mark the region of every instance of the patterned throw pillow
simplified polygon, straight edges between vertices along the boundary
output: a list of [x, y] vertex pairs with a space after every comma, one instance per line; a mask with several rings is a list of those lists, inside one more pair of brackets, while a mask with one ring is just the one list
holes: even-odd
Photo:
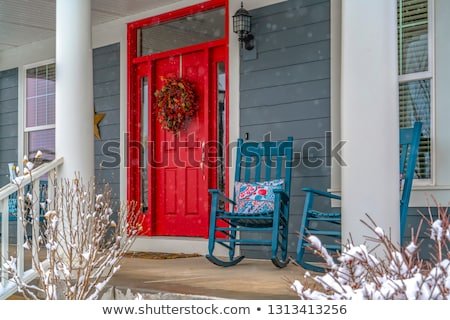
[[282, 179], [263, 182], [250, 183], [240, 182], [235, 182], [236, 201], [235, 212], [242, 214], [253, 214], [270, 213], [274, 211], [274, 203], [275, 197], [274, 190], [283, 190], [284, 180]]

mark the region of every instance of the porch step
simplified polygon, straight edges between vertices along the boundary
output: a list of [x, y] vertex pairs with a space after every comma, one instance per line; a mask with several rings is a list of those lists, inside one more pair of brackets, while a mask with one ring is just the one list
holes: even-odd
[[215, 297], [209, 296], [196, 295], [176, 293], [163, 291], [159, 291], [146, 289], [132, 289], [125, 287], [110, 286], [102, 295], [101, 300], [135, 300], [138, 298], [138, 294], [145, 300], [224, 300], [224, 298]]

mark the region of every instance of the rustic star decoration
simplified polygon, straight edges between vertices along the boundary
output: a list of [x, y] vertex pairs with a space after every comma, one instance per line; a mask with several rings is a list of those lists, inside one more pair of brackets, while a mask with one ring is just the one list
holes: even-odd
[[105, 113], [98, 113], [94, 111], [94, 134], [97, 139], [100, 140], [101, 138], [99, 126], [100, 122], [104, 119], [105, 115]]

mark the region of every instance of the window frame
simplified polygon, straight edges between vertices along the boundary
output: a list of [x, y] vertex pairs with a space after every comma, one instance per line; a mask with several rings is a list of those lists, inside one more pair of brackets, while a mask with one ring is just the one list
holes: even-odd
[[[399, 85], [408, 82], [418, 80], [430, 80], [430, 140], [431, 138], [430, 151], [431, 158], [430, 165], [430, 179], [413, 179], [413, 186], [435, 186], [436, 182], [436, 137], [435, 130], [436, 132], [435, 109], [435, 67], [435, 27], [434, 0], [427, 0], [428, 12], [428, 71], [424, 71], [400, 75], [398, 75], [398, 81]], [[398, 38], [397, 43], [397, 51], [400, 42]], [[400, 107], [398, 104], [398, 110]]]
[[[29, 155], [28, 144], [28, 133], [52, 129], [56, 129], [56, 118], [54, 124], [29, 127], [27, 127], [27, 89], [27, 70], [56, 63], [54, 58], [45, 60], [25, 65], [23, 65], [21, 72], [21, 78], [22, 90], [21, 95], [22, 101], [20, 104], [22, 107], [20, 118], [20, 130], [23, 137], [19, 137], [19, 150], [22, 150], [23, 154], [22, 158]], [[20, 142], [24, 144], [20, 148]], [[19, 163], [22, 161], [19, 159]], [[56, 97], [56, 90], [55, 95]]]

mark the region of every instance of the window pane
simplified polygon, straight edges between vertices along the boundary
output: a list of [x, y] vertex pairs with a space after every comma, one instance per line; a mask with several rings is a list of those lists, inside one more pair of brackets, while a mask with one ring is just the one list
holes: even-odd
[[138, 56], [148, 55], [148, 54], [170, 50], [222, 38], [225, 36], [225, 8], [220, 8], [213, 10], [202, 12], [176, 20], [161, 24], [143, 28], [138, 33]]
[[28, 69], [27, 72], [27, 78], [26, 85], [27, 97], [32, 97], [36, 96], [36, 69], [34, 68], [32, 69]]
[[47, 97], [47, 124], [54, 124], [55, 122], [55, 94], [49, 94]]
[[224, 62], [219, 62], [217, 65], [217, 91], [218, 127], [218, 157], [219, 161], [218, 176], [218, 187], [221, 191], [225, 192], [226, 173], [225, 166], [225, 151], [226, 145], [225, 134], [226, 116], [225, 111], [226, 83], [226, 79], [225, 66]]
[[401, 74], [407, 74], [426, 71], [428, 70], [428, 32], [427, 25], [420, 25], [418, 26], [403, 28], [402, 35], [402, 53], [400, 71], [401, 69]]
[[418, 162], [416, 168], [416, 178], [421, 179], [431, 179], [431, 141], [430, 118], [430, 80], [417, 80], [399, 84], [400, 112], [400, 128], [408, 127], [412, 127], [416, 121], [422, 122], [422, 127], [421, 140], [419, 150]]
[[26, 73], [27, 78], [26, 81], [26, 91], [27, 95], [26, 104], [26, 124], [27, 128], [38, 126], [53, 124], [55, 123], [55, 64], [51, 64], [49, 65], [41, 66], [34, 68], [28, 69]]
[[47, 98], [44, 94], [44, 96], [38, 96], [37, 99], [36, 109], [37, 115], [36, 119], [37, 119], [36, 125], [39, 126], [46, 125], [47, 123], [47, 113], [46, 115], [47, 107]]
[[407, 74], [426, 71], [428, 70], [428, 0], [398, 0], [398, 36], [399, 44], [398, 48], [399, 74]]
[[147, 213], [148, 209], [148, 170], [147, 166], [148, 164], [148, 114], [148, 82], [147, 77], [143, 77], [141, 81], [141, 121], [142, 125], [141, 130], [141, 141], [142, 145], [141, 152], [141, 161], [140, 165], [141, 171], [141, 197], [142, 211]]
[[398, 3], [399, 8], [399, 12], [401, 15], [401, 21], [403, 25], [408, 24], [419, 22], [427, 23], [428, 17], [428, 9], [427, 11], [428, 4], [428, 0], [399, 0]]
[[46, 95], [47, 83], [47, 77], [46, 66], [43, 66], [36, 68], [37, 89], [36, 89], [38, 97], [39, 96]]
[[26, 105], [27, 103], [26, 122], [26, 127], [32, 127], [37, 125], [37, 117], [36, 108], [37, 98], [35, 97], [31, 97], [33, 98], [27, 98]]
[[48, 130], [34, 131], [28, 133], [28, 152], [30, 159], [34, 157], [37, 151], [40, 150], [43, 154], [43, 159], [49, 161], [55, 159], [55, 129], [50, 129]]
[[56, 77], [55, 72], [55, 64], [51, 64], [47, 66], [47, 94], [54, 94], [55, 92], [55, 81]]

